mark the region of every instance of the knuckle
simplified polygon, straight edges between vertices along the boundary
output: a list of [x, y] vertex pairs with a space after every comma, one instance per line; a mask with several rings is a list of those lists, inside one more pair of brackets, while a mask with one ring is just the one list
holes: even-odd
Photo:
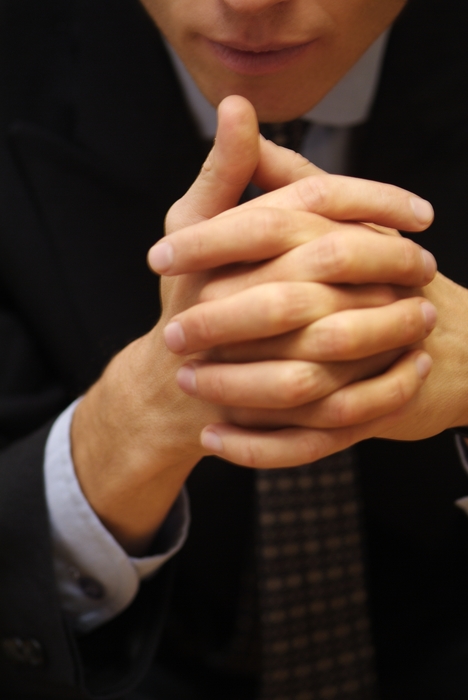
[[316, 431], [311, 432], [306, 430], [303, 430], [297, 439], [296, 451], [300, 457], [301, 463], [313, 463], [327, 454], [325, 442], [321, 436], [320, 432]]
[[320, 356], [326, 359], [339, 359], [343, 357], [349, 357], [354, 354], [357, 348], [357, 339], [347, 324], [329, 317], [323, 323], [317, 324], [315, 343], [316, 348]]
[[314, 252], [315, 256], [315, 264], [322, 274], [332, 274], [335, 279], [339, 279], [346, 276], [352, 265], [352, 255], [348, 243], [350, 238], [342, 232], [338, 231], [333, 231], [317, 239]]
[[405, 380], [403, 376], [397, 374], [391, 378], [386, 394], [388, 398], [389, 405], [395, 408], [402, 406], [411, 398], [412, 393], [410, 384]]
[[262, 451], [257, 439], [253, 436], [245, 437], [241, 450], [241, 464], [248, 467], [254, 468], [258, 468], [263, 465], [262, 456]]
[[379, 208], [383, 213], [386, 216], [393, 213], [394, 208], [395, 196], [398, 192], [398, 189], [388, 184], [375, 181], [373, 182], [374, 192], [374, 199], [378, 202]]
[[[379, 212], [384, 219], [395, 220], [396, 215], [399, 217], [401, 211], [404, 211], [406, 207], [405, 201], [407, 198], [403, 190], [393, 185], [375, 181], [370, 182], [369, 196]], [[382, 227], [382, 233], [398, 237], [401, 235], [396, 229], [390, 228]]]
[[408, 239], [404, 238], [400, 238], [398, 241], [400, 249], [400, 253], [399, 258], [401, 271], [404, 275], [414, 273], [421, 265], [421, 256], [415, 243]]
[[398, 320], [398, 325], [401, 335], [401, 341], [405, 343], [413, 342], [421, 336], [422, 332], [425, 336], [425, 330], [420, 309], [418, 304], [417, 306], [413, 303], [409, 305], [403, 302], [401, 312], [401, 316]]
[[191, 249], [192, 255], [195, 260], [203, 260], [208, 252], [209, 248], [207, 245], [208, 241], [203, 226], [196, 226], [191, 227], [190, 233], [188, 239], [185, 236], [184, 247], [189, 244]]
[[270, 238], [272, 231], [282, 231], [289, 223], [289, 217], [286, 210], [272, 207], [262, 207], [250, 210], [254, 217], [253, 223], [255, 223], [260, 231], [265, 237]]
[[291, 218], [290, 214], [287, 210], [270, 207], [259, 207], [248, 210], [249, 216], [241, 220], [240, 225], [244, 228], [243, 233], [248, 235], [250, 239], [255, 236], [256, 246], [264, 251], [264, 259], [270, 258], [269, 251], [272, 256], [277, 254], [278, 249], [288, 248], [291, 237]]
[[305, 365], [286, 366], [282, 371], [277, 388], [277, 395], [285, 406], [296, 406], [301, 405], [310, 401], [316, 384], [314, 373], [310, 366]]
[[200, 342], [204, 345], [209, 346], [216, 343], [216, 329], [218, 324], [213, 323], [206, 305], [204, 304], [200, 304], [195, 307], [191, 320], [191, 334], [194, 338], [195, 342]]
[[259, 314], [261, 318], [265, 318], [270, 328], [279, 328], [283, 327], [294, 312], [297, 301], [297, 297], [292, 286], [288, 284], [268, 284], [264, 290], [266, 292], [259, 307]]
[[209, 378], [205, 378], [205, 385], [211, 401], [220, 404], [224, 404], [228, 403], [228, 388], [223, 370], [212, 368]]
[[345, 390], [333, 396], [333, 400], [330, 401], [328, 411], [330, 421], [333, 427], [342, 427], [350, 425], [356, 422], [359, 418], [357, 407], [353, 403]]
[[187, 193], [174, 203], [166, 215], [165, 222], [165, 233], [168, 235], [188, 226], [195, 224], [206, 219], [202, 212], [197, 208], [195, 199]]
[[318, 213], [326, 210], [329, 200], [330, 190], [328, 183], [327, 175], [313, 175], [300, 180], [298, 184], [298, 194], [305, 206], [306, 210]]

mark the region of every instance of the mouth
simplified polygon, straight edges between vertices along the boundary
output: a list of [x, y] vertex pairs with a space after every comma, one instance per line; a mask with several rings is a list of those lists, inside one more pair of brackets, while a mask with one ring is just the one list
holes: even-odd
[[284, 68], [298, 59], [314, 44], [315, 40], [290, 46], [270, 45], [260, 48], [245, 47], [239, 44], [218, 42], [206, 39], [206, 42], [218, 60], [228, 69], [239, 74], [255, 76], [274, 73]]

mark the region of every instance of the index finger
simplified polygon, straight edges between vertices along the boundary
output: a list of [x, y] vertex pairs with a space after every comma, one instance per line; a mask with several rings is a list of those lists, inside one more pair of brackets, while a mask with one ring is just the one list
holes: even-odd
[[[299, 154], [276, 145], [260, 136], [259, 140], [260, 158], [252, 180], [261, 190], [270, 193], [263, 198], [266, 206], [288, 206], [301, 208], [305, 205], [306, 209], [337, 220], [351, 220], [368, 222], [408, 231], [422, 231], [432, 223], [434, 214], [431, 204], [408, 191], [391, 185], [337, 175], [330, 175], [317, 167]], [[305, 180], [309, 181], [295, 188], [294, 185]], [[256, 205], [252, 202], [245, 206]]]
[[312, 212], [336, 221], [361, 221], [411, 232], [423, 231], [433, 222], [434, 212], [431, 204], [410, 192], [392, 185], [373, 181], [318, 172], [315, 166], [311, 166], [312, 174], [306, 176], [307, 168], [302, 168], [303, 177], [292, 183], [240, 205], [237, 209], [246, 209], [258, 207], [273, 207]]

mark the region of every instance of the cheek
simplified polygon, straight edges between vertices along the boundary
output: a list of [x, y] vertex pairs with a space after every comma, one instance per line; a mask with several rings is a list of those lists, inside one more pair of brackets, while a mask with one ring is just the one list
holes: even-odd
[[360, 43], [370, 37], [376, 38], [381, 33], [394, 21], [407, 3], [407, 0], [351, 0], [347, 2], [343, 0], [325, 0], [338, 30], [341, 35], [351, 35], [351, 40]]

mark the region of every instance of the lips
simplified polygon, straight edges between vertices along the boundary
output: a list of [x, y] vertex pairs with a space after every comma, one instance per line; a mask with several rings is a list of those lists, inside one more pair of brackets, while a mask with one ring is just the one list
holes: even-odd
[[228, 44], [217, 42], [207, 39], [206, 41], [211, 50], [220, 62], [227, 68], [237, 73], [245, 75], [265, 75], [279, 71], [301, 57], [315, 42], [311, 41], [302, 44], [291, 46], [283, 46], [273, 45], [253, 50], [248, 47], [243, 47], [238, 44]]

